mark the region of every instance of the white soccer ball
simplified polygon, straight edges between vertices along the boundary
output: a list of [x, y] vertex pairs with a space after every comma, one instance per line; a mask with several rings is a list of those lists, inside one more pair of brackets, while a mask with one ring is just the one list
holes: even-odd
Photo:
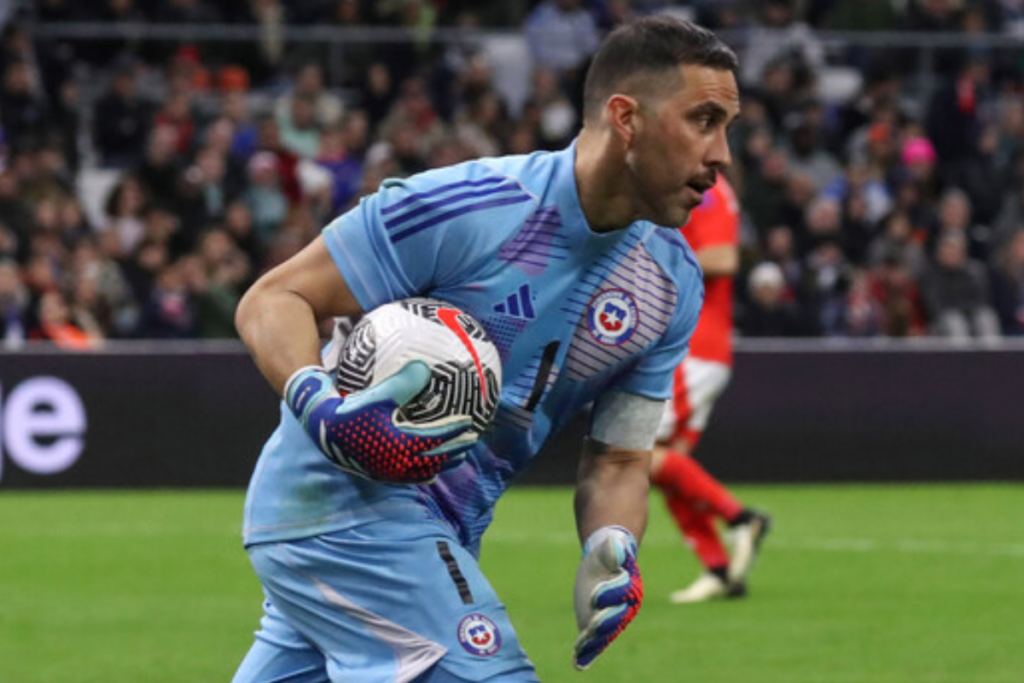
[[340, 352], [336, 374], [337, 389], [343, 393], [351, 393], [375, 385], [414, 360], [424, 361], [431, 370], [431, 378], [427, 387], [399, 410], [399, 419], [417, 424], [457, 415], [470, 416], [473, 420], [473, 429], [480, 434], [486, 428], [496, 413], [501, 388], [502, 372], [498, 350], [477, 320], [457, 307], [440, 300], [425, 298], [412, 298], [382, 305], [362, 317], [346, 339]]

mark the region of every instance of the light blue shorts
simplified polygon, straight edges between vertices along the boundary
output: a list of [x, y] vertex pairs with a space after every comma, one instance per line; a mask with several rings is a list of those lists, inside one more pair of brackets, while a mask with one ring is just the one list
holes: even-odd
[[441, 683], [471, 681], [494, 683], [532, 683], [537, 681], [533, 666], [522, 649], [504, 608], [473, 558], [440, 523], [378, 520], [343, 531], [290, 542], [259, 544], [249, 548], [249, 556], [267, 597], [257, 639], [235, 676], [233, 683]]

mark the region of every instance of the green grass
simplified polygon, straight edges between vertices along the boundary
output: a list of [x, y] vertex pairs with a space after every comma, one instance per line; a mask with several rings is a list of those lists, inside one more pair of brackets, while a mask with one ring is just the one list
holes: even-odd
[[[578, 554], [573, 534], [569, 490], [516, 490], [504, 498], [484, 545], [483, 566], [506, 604], [543, 681], [630, 682], [674, 681], [784, 683], [1019, 683], [1024, 675], [1024, 486], [963, 486], [740, 487], [743, 499], [772, 511], [776, 522], [746, 600], [684, 607], [669, 605], [664, 596], [690, 581], [699, 570], [656, 499], [641, 558], [648, 598], [635, 624], [583, 675], [570, 670], [569, 655], [574, 629], [570, 595]], [[240, 492], [0, 493], [0, 683], [187, 683], [228, 680], [249, 645], [260, 614], [260, 590], [239, 543]]]

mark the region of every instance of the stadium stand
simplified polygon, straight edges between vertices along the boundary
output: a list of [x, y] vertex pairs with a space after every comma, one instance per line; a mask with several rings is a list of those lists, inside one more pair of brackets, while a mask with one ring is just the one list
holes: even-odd
[[[735, 165], [730, 173], [744, 206], [744, 254], [737, 310], [741, 329], [752, 335], [867, 337], [1021, 335], [1024, 331], [1024, 73], [1016, 38], [1024, 29], [1020, 2], [950, 0], [697, 0], [671, 3], [634, 0], [557, 0], [479, 3], [462, 0], [219, 0], [102, 1], [36, 0], [6, 15], [0, 45], [0, 344], [10, 349], [38, 339], [74, 349], [125, 338], [231, 338], [234, 303], [258, 274], [296, 252], [326, 224], [389, 176], [404, 175], [478, 156], [560, 148], [571, 140], [579, 123], [581, 77], [597, 37], [637, 14], [669, 10], [721, 31], [741, 54], [744, 109], [732, 135]], [[770, 283], [786, 324], [765, 324], [764, 300], [752, 297]]]

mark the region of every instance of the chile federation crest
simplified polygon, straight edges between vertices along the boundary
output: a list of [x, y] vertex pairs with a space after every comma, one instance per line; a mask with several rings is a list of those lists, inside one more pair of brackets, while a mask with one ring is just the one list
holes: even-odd
[[588, 327], [593, 338], [602, 345], [611, 346], [621, 345], [629, 339], [637, 328], [639, 321], [638, 308], [632, 295], [623, 289], [613, 288], [603, 290], [594, 297], [588, 307], [587, 316]]
[[483, 614], [475, 613], [468, 615], [461, 620], [458, 629], [458, 639], [464, 649], [471, 654], [483, 657], [491, 656], [499, 651], [501, 644], [501, 637], [500, 632], [496, 624]]

